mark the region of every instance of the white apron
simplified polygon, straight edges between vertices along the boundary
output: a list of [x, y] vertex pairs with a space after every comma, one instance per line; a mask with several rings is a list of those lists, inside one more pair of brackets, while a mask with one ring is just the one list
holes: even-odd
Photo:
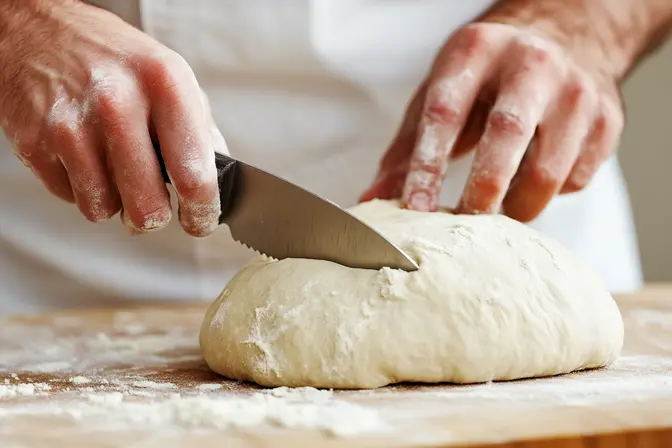
[[[210, 99], [215, 117], [233, 155], [285, 177], [344, 206], [352, 205], [373, 179], [379, 159], [400, 122], [406, 104], [444, 39], [461, 25], [473, 19], [490, 4], [490, 0], [404, 0], [383, 2], [371, 0], [128, 0], [92, 1], [113, 11], [178, 52], [189, 62]], [[175, 219], [167, 229], [148, 235], [128, 237], [117, 218], [98, 225], [88, 223], [74, 207], [54, 199], [13, 156], [4, 138], [0, 150], [0, 312], [24, 312], [53, 307], [102, 306], [125, 300], [213, 300], [231, 276], [252, 254], [232, 241], [225, 226], [206, 239], [196, 239], [183, 235]], [[532, 226], [566, 245], [598, 270], [612, 291], [627, 291], [641, 286], [641, 275], [635, 235], [625, 185], [615, 157], [604, 165], [590, 186], [581, 193], [557, 198]], [[466, 158], [450, 166], [442, 204], [454, 205], [465, 182], [471, 158]]]

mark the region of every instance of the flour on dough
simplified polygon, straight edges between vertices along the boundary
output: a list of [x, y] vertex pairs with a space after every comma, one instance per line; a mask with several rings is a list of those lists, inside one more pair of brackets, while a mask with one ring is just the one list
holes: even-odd
[[323, 388], [374, 388], [397, 382], [437, 382], [472, 383], [546, 376], [608, 365], [618, 357], [623, 344], [623, 322], [616, 304], [594, 271], [562, 246], [526, 226], [501, 215], [472, 216], [407, 211], [390, 201], [371, 201], [349, 210], [401, 247], [419, 263], [419, 270], [411, 273], [385, 268], [378, 271], [348, 268], [328, 261], [300, 259], [271, 260], [264, 258], [252, 261], [233, 278], [207, 313], [201, 329], [200, 343], [206, 362], [216, 372], [233, 379], [253, 381], [264, 386], [309, 386]]

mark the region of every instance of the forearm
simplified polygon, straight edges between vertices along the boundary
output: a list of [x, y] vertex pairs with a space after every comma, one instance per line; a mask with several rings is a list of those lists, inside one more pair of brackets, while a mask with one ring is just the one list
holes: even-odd
[[483, 21], [510, 23], [532, 27], [552, 37], [567, 49], [579, 63], [584, 63], [621, 81], [641, 59], [662, 43], [672, 27], [672, 0], [500, 0], [482, 17]]

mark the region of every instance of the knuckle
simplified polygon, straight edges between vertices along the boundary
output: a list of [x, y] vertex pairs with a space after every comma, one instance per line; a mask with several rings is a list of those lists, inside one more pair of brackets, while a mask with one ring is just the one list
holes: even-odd
[[516, 49], [522, 56], [525, 63], [531, 66], [555, 66], [560, 64], [559, 52], [557, 50], [551, 43], [543, 39], [536, 37], [525, 36], [514, 41], [514, 45]]
[[89, 89], [87, 97], [91, 99], [84, 104], [84, 115], [87, 116], [95, 109], [100, 112], [114, 113], [124, 105], [130, 102], [137, 102], [138, 90], [137, 81], [133, 73], [129, 73], [127, 68], [116, 66], [99, 67], [91, 71]]
[[488, 127], [494, 132], [498, 134], [504, 134], [516, 137], [520, 137], [524, 136], [528, 128], [519, 113], [507, 110], [495, 109], [490, 114], [488, 118]]
[[528, 174], [532, 183], [537, 188], [544, 191], [555, 190], [561, 184], [562, 180], [557, 171], [538, 164], [530, 167]]
[[592, 132], [595, 137], [597, 141], [602, 141], [607, 132], [608, 124], [608, 120], [606, 116], [599, 112], [593, 124]]
[[611, 154], [617, 145], [623, 131], [624, 123], [623, 115], [617, 112], [615, 113], [608, 112], [604, 107], [600, 107], [592, 125], [591, 133], [588, 141], [589, 147], [601, 157], [606, 158]]
[[567, 193], [572, 193], [577, 192], [583, 190], [587, 186], [589, 182], [588, 178], [573, 176], [572, 174], [563, 187], [563, 191]]
[[532, 44], [528, 43], [523, 44], [524, 53], [528, 63], [536, 65], [549, 65], [552, 61], [552, 56], [550, 51], [546, 48], [542, 47]]
[[492, 200], [501, 196], [505, 190], [507, 185], [507, 179], [503, 176], [493, 173], [482, 173], [471, 180], [471, 186], [478, 195], [480, 197], [488, 200]]
[[[435, 177], [442, 177], [447, 167], [448, 161], [447, 157], [440, 157], [438, 153], [424, 154], [424, 150], [419, 148], [418, 150], [414, 151], [411, 162], [404, 171], [411, 173], [423, 173], [423, 175]], [[397, 173], [401, 173], [401, 171], [397, 171]]]
[[[45, 149], [57, 150], [60, 153], [66, 151], [72, 151], [79, 147], [81, 143], [81, 137], [83, 132], [81, 124], [77, 122], [72, 122], [56, 121], [48, 124], [47, 131], [52, 136], [50, 144], [53, 147]], [[56, 139], [58, 143], [57, 144], [52, 140]]]
[[512, 43], [511, 54], [511, 63], [508, 69], [519, 75], [528, 74], [532, 74], [548, 81], [558, 79], [563, 79], [567, 71], [567, 63], [560, 50], [555, 45], [540, 38], [527, 36], [522, 38], [519, 38]]
[[104, 89], [94, 89], [91, 95], [93, 97], [96, 111], [104, 119], [108, 120], [119, 115], [119, 111], [122, 105], [121, 97], [118, 93], [119, 90], [117, 86], [111, 86]]
[[485, 46], [487, 46], [488, 42], [489, 31], [487, 25], [480, 23], [473, 23], [462, 27], [457, 36], [457, 41], [460, 46], [462, 51], [468, 54], [473, 54], [478, 52]]
[[582, 157], [573, 168], [571, 173], [565, 183], [564, 189], [570, 192], [574, 192], [582, 190], [588, 186], [596, 170], [599, 163], [594, 157]]
[[565, 95], [567, 99], [568, 105], [571, 109], [578, 109], [586, 107], [593, 107], [597, 102], [597, 95], [594, 86], [588, 81], [581, 78], [570, 81], [565, 88]]
[[411, 170], [407, 176], [397, 174], [395, 175], [391, 175], [386, 179], [389, 183], [398, 184], [405, 181], [406, 185], [411, 189], [436, 190], [439, 188], [441, 179], [435, 174], [431, 172], [419, 170]]
[[191, 77], [192, 73], [189, 66], [182, 56], [171, 50], [167, 50], [155, 55], [149, 56], [143, 60], [142, 65], [143, 69], [142, 71], [146, 80], [146, 84], [150, 87], [158, 88], [170, 91], [175, 89], [187, 78]]
[[203, 176], [184, 170], [177, 174], [173, 180], [173, 184], [179, 196], [186, 199], [195, 200], [202, 196], [203, 192], [210, 184]]
[[440, 100], [431, 100], [423, 112], [423, 118], [430, 123], [437, 123], [442, 125], [455, 126], [459, 126], [462, 120], [462, 114], [459, 109]]
[[[95, 113], [90, 118], [92, 122], [101, 126], [102, 133], [107, 136], [112, 135], [123, 136], [129, 116], [129, 107], [134, 107], [123, 100], [111, 91], [98, 92], [95, 98]], [[105, 145], [109, 145], [109, 141], [105, 141]]]

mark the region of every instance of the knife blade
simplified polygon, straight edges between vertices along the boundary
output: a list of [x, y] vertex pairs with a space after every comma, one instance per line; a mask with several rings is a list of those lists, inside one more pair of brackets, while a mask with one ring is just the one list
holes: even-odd
[[[217, 169], [221, 208], [219, 224], [226, 224], [235, 240], [260, 253], [276, 259], [297, 258], [327, 260], [353, 268], [378, 269], [385, 267], [413, 271], [418, 269], [416, 262], [389, 240], [351, 214], [334, 203], [281, 178], [226, 155], [216, 153], [215, 161]], [[171, 184], [159, 146], [154, 145], [165, 182]]]

